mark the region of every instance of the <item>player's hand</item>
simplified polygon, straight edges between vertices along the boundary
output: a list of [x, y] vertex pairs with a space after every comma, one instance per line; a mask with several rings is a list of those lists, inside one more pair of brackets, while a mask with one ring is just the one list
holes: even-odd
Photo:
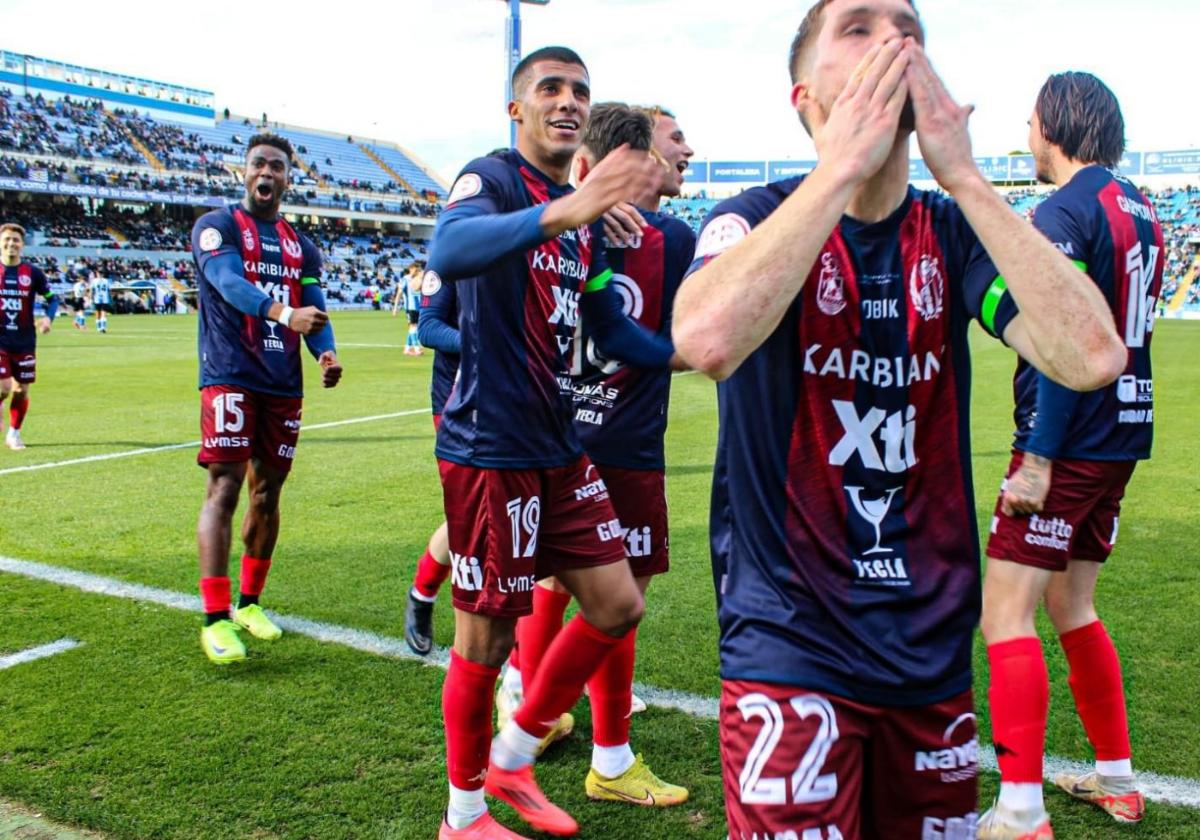
[[52, 323], [49, 317], [44, 317], [40, 320], [38, 329], [41, 334], [46, 334], [50, 332], [52, 327]]
[[1023, 516], [1041, 512], [1051, 484], [1053, 461], [1031, 453], [1024, 453], [1020, 468], [1006, 481], [1001, 501], [1002, 512], [1007, 516]]
[[607, 155], [589, 174], [581, 187], [572, 193], [549, 203], [541, 216], [541, 227], [551, 236], [592, 223], [620, 202], [627, 202], [655, 191], [661, 181], [661, 166], [647, 152], [635, 150], [624, 144]]
[[322, 370], [322, 379], [323, 387], [328, 388], [332, 388], [336, 386], [340, 380], [343, 370], [338, 360], [334, 351], [324, 351], [317, 360]]
[[328, 322], [328, 316], [325, 312], [314, 306], [294, 308], [288, 327], [292, 330], [306, 336], [320, 332]]
[[974, 109], [973, 105], [960, 106], [950, 96], [942, 81], [933, 70], [923, 49], [914, 43], [906, 75], [913, 105], [918, 143], [925, 162], [940, 185], [952, 194], [963, 184], [982, 177], [973, 159], [967, 121]]
[[620, 202], [603, 214], [602, 218], [605, 237], [612, 245], [632, 245], [640, 235], [646, 224], [645, 219], [634, 205], [627, 202]]
[[908, 96], [907, 70], [913, 43], [910, 39], [895, 38], [873, 47], [866, 53], [828, 113], [814, 100], [804, 99], [803, 112], [811, 129], [821, 165], [831, 167], [833, 171], [855, 183], [861, 183], [875, 174], [887, 160], [896, 142], [901, 113]]

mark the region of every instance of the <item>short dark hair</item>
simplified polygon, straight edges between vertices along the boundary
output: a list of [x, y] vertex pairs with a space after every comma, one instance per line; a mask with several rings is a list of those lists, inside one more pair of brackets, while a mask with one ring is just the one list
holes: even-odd
[[[807, 12], [798, 29], [792, 41], [789, 53], [789, 70], [792, 83], [797, 83], [800, 76], [800, 69], [807, 50], [821, 29], [824, 10], [833, 0], [818, 0]], [[916, 14], [915, 0], [908, 0], [909, 4]]]
[[295, 155], [293, 147], [289, 140], [284, 137], [270, 133], [259, 133], [251, 137], [247, 143], [246, 148], [247, 157], [253, 148], [264, 145], [272, 147], [284, 152], [288, 159], [290, 165], [291, 161]]
[[0, 225], [0, 234], [11, 231], [18, 234], [24, 242], [26, 236], [26, 230], [19, 224], [10, 222]]
[[1112, 91], [1097, 77], [1086, 72], [1071, 71], [1049, 76], [1039, 92], [1035, 108], [1043, 138], [1058, 148], [1070, 159], [1112, 167], [1118, 166], [1125, 149], [1125, 126], [1119, 103]]
[[513, 98], [519, 98], [533, 64], [540, 61], [555, 61], [567, 64], [579, 65], [587, 73], [587, 68], [582, 59], [577, 53], [569, 48], [561, 46], [547, 46], [534, 51], [523, 57], [514, 69], [511, 79]]
[[592, 108], [582, 142], [592, 153], [598, 162], [623, 144], [629, 144], [631, 148], [641, 151], [649, 151], [652, 145], [654, 124], [650, 116], [644, 111], [619, 102], [608, 102], [598, 104]]

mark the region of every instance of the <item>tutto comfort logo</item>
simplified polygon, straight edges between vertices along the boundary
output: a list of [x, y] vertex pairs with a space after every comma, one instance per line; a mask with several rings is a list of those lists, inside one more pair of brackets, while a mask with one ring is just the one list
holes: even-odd
[[1060, 517], [1043, 518], [1034, 513], [1030, 518], [1024, 540], [1027, 544], [1064, 552], [1068, 551], [1073, 533], [1073, 527]]

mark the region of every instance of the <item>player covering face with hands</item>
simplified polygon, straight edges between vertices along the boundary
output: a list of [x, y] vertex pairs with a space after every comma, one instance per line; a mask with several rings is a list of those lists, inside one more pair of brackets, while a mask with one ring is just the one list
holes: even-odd
[[[1085, 390], [1114, 379], [1124, 360], [1102, 297], [1052, 245], [1011, 212], [974, 165], [967, 128], [971, 108], [955, 102], [925, 56], [923, 30], [914, 6], [903, 0], [822, 0], [804, 18], [789, 53], [793, 105], [817, 147], [818, 165], [811, 174], [748, 191], [716, 206], [702, 229], [690, 275], [677, 294], [673, 335], [682, 358], [718, 381], [720, 421], [710, 530], [721, 633], [721, 744], [729, 834], [738, 840], [757, 836], [881, 837], [972, 836], [976, 822], [976, 732], [971, 686], [971, 651], [980, 598], [978, 543], [970, 474], [968, 325], [974, 319], [1052, 378]], [[948, 197], [908, 186], [908, 144], [914, 129], [925, 161]], [[944, 753], [956, 757], [951, 769], [934, 759]]]

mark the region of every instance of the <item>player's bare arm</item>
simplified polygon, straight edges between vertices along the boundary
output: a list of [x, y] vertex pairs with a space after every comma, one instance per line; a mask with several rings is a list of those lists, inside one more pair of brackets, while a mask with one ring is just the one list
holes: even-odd
[[1099, 288], [1030, 225], [1011, 211], [974, 164], [966, 123], [973, 108], [955, 103], [919, 46], [914, 45], [907, 73], [915, 113], [917, 135], [923, 157], [938, 182], [954, 198], [1004, 278], [1021, 313], [1006, 328], [1003, 339], [1047, 376], [1074, 390], [1088, 391], [1112, 382], [1126, 366], [1126, 351], [1115, 331], [1111, 313]]
[[1002, 498], [1002, 510], [1005, 515], [1018, 516], [1041, 512], [1051, 484], [1053, 463], [1051, 459], [1026, 451], [1023, 457], [1021, 466], [1006, 482]]
[[616, 205], [641, 195], [655, 186], [660, 178], [660, 165], [644, 152], [623, 146], [605, 157], [591, 172], [581, 187], [572, 193], [549, 203], [541, 216], [541, 227], [548, 236], [555, 237], [565, 231], [592, 223]]
[[[673, 340], [682, 359], [715, 380], [725, 379], [772, 333], [801, 289], [820, 251], [860, 185], [881, 169], [894, 150], [901, 111], [908, 94], [905, 78], [909, 49], [904, 40], [895, 38], [868, 51], [827, 115], [816, 103], [798, 103], [812, 128], [819, 161], [817, 168], [771, 216], [727, 252], [692, 275], [679, 289], [674, 310]], [[795, 97], [804, 97], [798, 85]]]

